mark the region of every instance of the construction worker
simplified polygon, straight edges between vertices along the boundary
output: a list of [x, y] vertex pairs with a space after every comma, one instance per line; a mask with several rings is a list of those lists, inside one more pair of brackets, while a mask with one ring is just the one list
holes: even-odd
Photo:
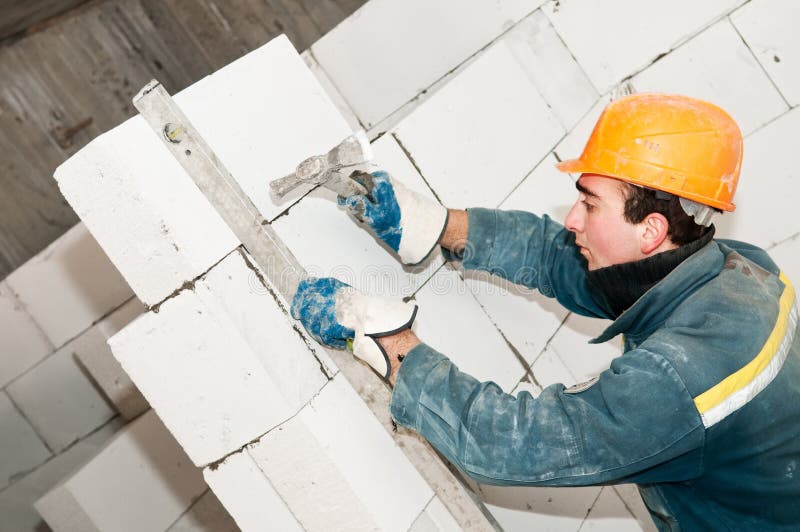
[[394, 385], [390, 411], [396, 422], [419, 432], [456, 466], [481, 483], [553, 487], [635, 482], [659, 530], [799, 530], [800, 520], [800, 344], [795, 337], [799, 319], [792, 285], [763, 250], [745, 243], [714, 239], [713, 212], [734, 210], [733, 198], [742, 162], [742, 136], [734, 121], [717, 106], [687, 97], [641, 93], [608, 104], [579, 158], [558, 164], [559, 170], [578, 174], [578, 198], [563, 224], [525, 212], [476, 209], [450, 211], [412, 192], [380, 171], [369, 176], [371, 194], [340, 199], [408, 264], [422, 260], [437, 244], [461, 258], [464, 268], [491, 272], [550, 296], [575, 313], [615, 320], [594, 343], [624, 334], [624, 353], [595, 379], [567, 388], [558, 383], [545, 388], [536, 399], [526, 392], [511, 397], [492, 382], [481, 382], [463, 373], [442, 354], [420, 341], [410, 328], [417, 307], [409, 303], [365, 295], [332, 278], [303, 280], [293, 301], [292, 312], [320, 342], [339, 348], [352, 341], [352, 350]]

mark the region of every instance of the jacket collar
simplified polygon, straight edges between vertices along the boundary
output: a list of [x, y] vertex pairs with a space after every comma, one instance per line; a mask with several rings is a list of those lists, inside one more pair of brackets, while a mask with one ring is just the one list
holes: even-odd
[[718, 275], [724, 264], [725, 256], [716, 241], [712, 240], [681, 263], [661, 280], [647, 291], [626, 310], [599, 336], [589, 343], [603, 343], [622, 333], [634, 340], [649, 335], [663, 324], [676, 308], [681, 303], [701, 286]]

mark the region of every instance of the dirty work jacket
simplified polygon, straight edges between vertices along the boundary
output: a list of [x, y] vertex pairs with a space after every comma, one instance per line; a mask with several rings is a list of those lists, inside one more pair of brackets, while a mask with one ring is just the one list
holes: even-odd
[[[421, 433], [456, 466], [478, 481], [501, 485], [575, 486], [635, 482], [657, 526], [663, 530], [800, 530], [800, 347], [796, 333], [798, 317], [793, 288], [762, 249], [743, 243], [713, 239], [649, 290], [592, 342], [603, 342], [624, 333], [624, 351], [595, 382], [567, 389], [561, 384], [550, 385], [535, 399], [527, 391], [511, 397], [492, 382], [480, 382], [458, 370], [446, 357], [423, 343], [410, 351], [400, 366], [390, 410], [396, 421]], [[586, 280], [585, 262], [574, 245], [574, 236], [553, 220], [528, 213], [470, 209], [468, 243], [463, 262], [464, 268], [486, 270], [555, 298], [568, 309], [589, 316], [608, 317], [594, 300]]]

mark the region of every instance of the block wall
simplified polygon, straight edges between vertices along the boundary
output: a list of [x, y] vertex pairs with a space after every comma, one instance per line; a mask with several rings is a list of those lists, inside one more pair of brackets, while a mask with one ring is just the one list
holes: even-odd
[[[299, 191], [284, 204], [267, 195], [266, 180], [288, 173], [303, 157], [325, 151], [358, 126], [368, 129], [378, 164], [411, 187], [451, 207], [482, 206], [529, 210], [563, 220], [576, 195], [572, 180], [554, 170], [555, 162], [578, 155], [602, 107], [616, 95], [633, 91], [677, 92], [713, 101], [730, 111], [745, 133], [745, 156], [735, 212], [718, 219], [718, 236], [746, 240], [767, 248], [792, 280], [800, 281], [800, 224], [788, 214], [799, 187], [791, 155], [797, 148], [800, 41], [790, 24], [800, 13], [790, 1], [716, 0], [701, 5], [680, 0], [654, 15], [652, 4], [622, 2], [434, 2], [371, 1], [303, 54], [310, 73], [289, 53], [254, 52], [176, 96], [176, 100], [309, 273], [336, 276], [366, 291], [415, 298], [420, 307], [415, 328], [420, 337], [480, 379], [493, 380], [507, 391], [536, 393], [552, 383], [575, 384], [598, 374], [619, 352], [620, 344], [587, 345], [608, 323], [570, 315], [552, 301], [494, 278], [459, 272], [435, 255], [416, 268], [402, 268], [392, 253], [346, 216], [328, 190]], [[56, 174], [63, 192], [148, 311], [114, 339], [115, 353], [142, 391], [240, 527], [250, 529], [270, 518], [287, 529], [345, 528], [453, 529], [454, 517], [395, 449], [322, 349], [297, 330], [239, 243], [138, 116], [94, 141]], [[471, 484], [505, 530], [653, 529], [634, 487], [624, 486], [571, 489], [500, 488]], [[17, 327], [36, 331], [16, 341], [10, 380], [58, 348], [71, 329], [34, 321], [35, 298], [20, 312], [24, 298], [10, 278], [0, 286], [0, 308]], [[368, 464], [379, 450], [394, 455], [396, 487], [414, 495], [399, 508], [386, 508], [379, 477], [352, 458], [349, 438], [358, 435]], [[55, 430], [27, 448], [19, 463], [41, 463], [70, 438]], [[24, 416], [8, 402], [15, 434], [37, 435], [34, 411]], [[345, 410], [360, 419], [346, 435], [330, 420]], [[317, 490], [331, 520], [322, 521], [305, 497]], [[264, 60], [293, 84], [270, 83], [260, 66]], [[293, 454], [320, 456], [319, 463], [274, 461]], [[328, 497], [318, 483], [340, 488], [338, 496]], [[318, 477], [295, 474], [309, 469], [325, 472]]]
[[[32, 531], [43, 525], [33, 503], [92, 456], [123, 424], [122, 417], [129, 419], [148, 409], [147, 404], [113, 358], [105, 341], [143, 311], [142, 306], [83, 224], [79, 224], [0, 283], [0, 451], [3, 457], [0, 473], [0, 530]], [[90, 371], [102, 365], [104, 372]]]
[[[387, 432], [390, 422], [386, 410], [379, 421], [330, 357], [287, 316], [287, 302], [274, 290], [273, 281], [286, 272], [261, 270], [140, 115], [96, 139], [56, 171], [56, 178], [63, 193], [148, 310], [109, 340], [114, 355], [225, 506], [242, 529], [261, 529], [266, 513], [286, 526], [310, 530], [408, 529], [439, 523], [445, 528], [457, 521], [426, 481]], [[289, 214], [314, 205], [301, 190], [282, 204], [268, 195], [267, 180], [287, 174], [308, 154], [326, 151], [350, 133], [349, 126], [287, 39], [280, 37], [176, 95], [175, 100], [275, 231]], [[299, 240], [286, 242], [312, 274], [316, 263], [304, 255], [306, 242], [318, 242], [331, 229], [312, 211], [306, 217], [313, 225], [303, 230]], [[369, 381], [357, 381], [358, 387], [381, 386], [382, 390], [359, 390], [371, 398], [389, 395], [384, 384], [367, 372]], [[318, 209], [337, 214], [335, 201], [322, 196]], [[41, 507], [57, 509], [66, 498], [63, 490]], [[340, 212], [345, 231], [364, 237]], [[393, 259], [384, 261], [391, 272], [400, 271]], [[391, 495], [398, 489], [408, 494], [399, 499]]]
[[[562, 222], [576, 196], [572, 180], [553, 168], [557, 161], [578, 156], [602, 108], [618, 94], [652, 91], [681, 93], [714, 102], [734, 116], [745, 136], [745, 156], [734, 212], [716, 220], [718, 237], [745, 240], [766, 248], [792, 281], [800, 283], [800, 224], [789, 214], [800, 189], [800, 175], [791, 161], [800, 144], [792, 129], [798, 119], [800, 40], [789, 22], [800, 16], [800, 7], [790, 1], [718, 0], [701, 4], [681, 0], [669, 4], [588, 1], [469, 4], [443, 1], [409, 8], [408, 2], [372, 0], [311, 47], [308, 58], [375, 141], [379, 161], [403, 181], [419, 185], [449, 207], [495, 207], [545, 213]], [[493, 380], [511, 393], [525, 389], [534, 394], [552, 383], [580, 383], [605, 369], [621, 348], [618, 340], [599, 346], [586, 344], [608, 324], [566, 313], [557, 303], [494, 278], [440, 268], [434, 258], [412, 289], [420, 308], [415, 330], [422, 338], [480, 379]], [[571, 489], [503, 488], [473, 485], [505, 529], [653, 529], [634, 487], [628, 486]], [[287, 228], [312, 224], [291, 211], [276, 223]], [[379, 155], [389, 147], [404, 154], [413, 168]], [[334, 275], [336, 265], [325, 262], [326, 250], [313, 259]]]

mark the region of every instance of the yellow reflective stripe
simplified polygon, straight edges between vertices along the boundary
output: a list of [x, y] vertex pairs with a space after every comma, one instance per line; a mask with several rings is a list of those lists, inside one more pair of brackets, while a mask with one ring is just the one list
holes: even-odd
[[749, 385], [769, 364], [778, 351], [787, 332], [787, 327], [795, 296], [794, 288], [786, 276], [781, 271], [780, 279], [785, 285], [779, 303], [779, 314], [773, 329], [771, 333], [758, 355], [746, 365], [694, 399], [695, 405], [699, 412], [703, 414], [721, 403], [733, 394]]

